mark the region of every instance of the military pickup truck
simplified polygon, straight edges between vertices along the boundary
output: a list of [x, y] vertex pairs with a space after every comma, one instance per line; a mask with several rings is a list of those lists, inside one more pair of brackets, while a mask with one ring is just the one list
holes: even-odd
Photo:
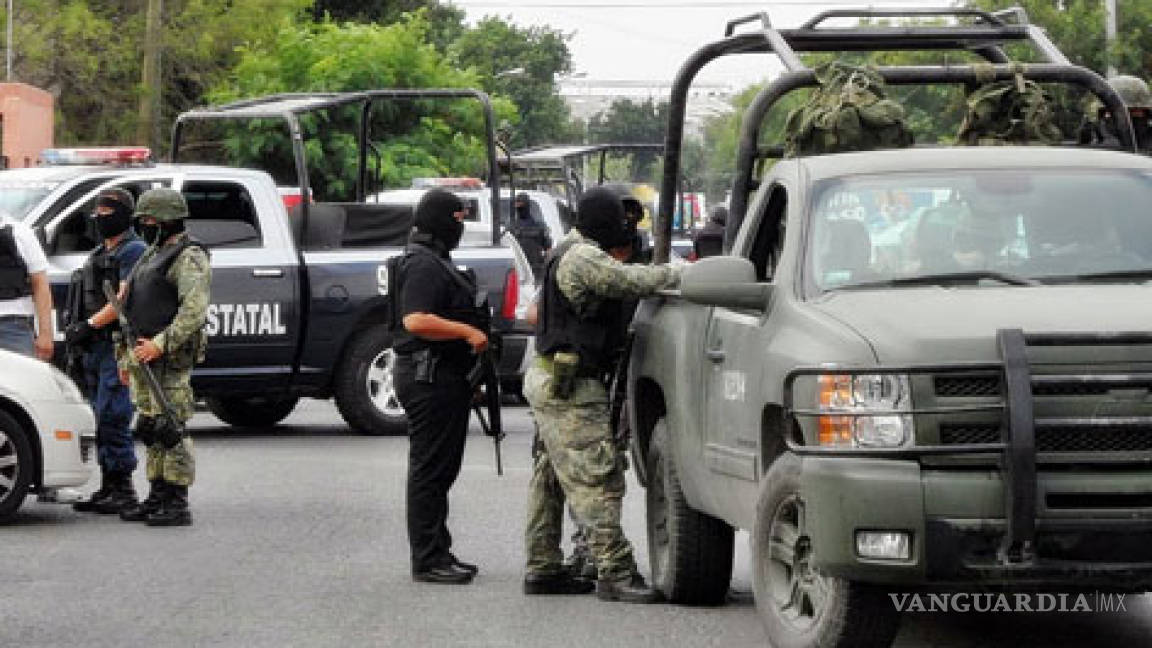
[[[675, 195], [685, 95], [692, 77], [705, 61], [728, 52], [776, 51], [790, 70], [763, 88], [744, 118], [733, 198], [729, 253], [684, 268], [680, 290], [642, 303], [635, 319], [628, 385], [634, 461], [646, 492], [649, 550], [654, 583], [675, 603], [721, 604], [729, 590], [735, 528], [750, 531], [755, 603], [772, 645], [780, 647], [888, 646], [896, 635], [900, 613], [891, 595], [911, 591], [1093, 588], [1136, 593], [1152, 588], [1152, 305], [1152, 160], [1128, 153], [1056, 147], [913, 148], [780, 159], [754, 179], [755, 161], [780, 149], [760, 140], [764, 114], [784, 91], [816, 83], [793, 50], [968, 48], [989, 55], [991, 65], [879, 69], [889, 83], [972, 83], [1013, 76], [1018, 68], [1003, 64], [1001, 43], [1035, 42], [1055, 60], [1023, 68], [1027, 78], [1080, 84], [1119, 115], [1123, 104], [1098, 75], [1063, 62], [1040, 32], [990, 14], [959, 10], [965, 22], [947, 28], [817, 28], [823, 16], [797, 30], [764, 29], [715, 42], [690, 61], [674, 85], [663, 194]], [[875, 196], [904, 196], [904, 212], [872, 213]], [[670, 213], [658, 214], [656, 254], [666, 258]], [[858, 12], [853, 16], [888, 17], [890, 12]]]

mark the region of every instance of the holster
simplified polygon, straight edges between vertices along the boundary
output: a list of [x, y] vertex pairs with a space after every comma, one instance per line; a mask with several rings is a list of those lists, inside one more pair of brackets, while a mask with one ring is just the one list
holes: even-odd
[[437, 371], [437, 366], [439, 362], [439, 356], [430, 349], [426, 348], [412, 353], [415, 371], [414, 379], [416, 383], [427, 384], [434, 384]]
[[155, 420], [154, 418], [141, 415], [137, 421], [136, 427], [133, 433], [134, 438], [142, 443], [146, 446], [150, 446], [156, 443], [155, 432]]

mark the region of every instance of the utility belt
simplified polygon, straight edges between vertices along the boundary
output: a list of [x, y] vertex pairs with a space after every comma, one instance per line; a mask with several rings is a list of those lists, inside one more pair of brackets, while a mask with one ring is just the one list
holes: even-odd
[[585, 363], [581, 363], [579, 354], [571, 352], [557, 352], [550, 355], [538, 355], [535, 360], [536, 366], [547, 372], [551, 377], [551, 395], [555, 398], [566, 400], [570, 398], [577, 379], [593, 379], [603, 382], [608, 373], [602, 369]]

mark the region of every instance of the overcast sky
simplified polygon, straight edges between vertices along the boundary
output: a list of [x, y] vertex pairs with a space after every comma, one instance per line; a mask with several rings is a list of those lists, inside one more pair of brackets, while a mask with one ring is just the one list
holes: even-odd
[[[756, 2], [741, 0], [528, 0], [450, 0], [454, 4], [465, 9], [470, 22], [489, 14], [508, 18], [520, 25], [546, 24], [574, 35], [568, 43], [573, 56], [573, 71], [586, 73], [590, 80], [670, 80], [689, 55], [704, 44], [722, 38], [727, 21], [767, 9], [775, 25], [781, 27], [794, 27], [823, 9], [861, 7], [870, 4], [868, 0], [844, 1], [796, 0], [763, 0]], [[698, 78], [741, 86], [763, 79], [767, 74], [760, 69], [770, 64], [766, 55], [734, 57], [706, 68]], [[879, 7], [949, 6], [954, 0], [877, 0], [874, 4]]]

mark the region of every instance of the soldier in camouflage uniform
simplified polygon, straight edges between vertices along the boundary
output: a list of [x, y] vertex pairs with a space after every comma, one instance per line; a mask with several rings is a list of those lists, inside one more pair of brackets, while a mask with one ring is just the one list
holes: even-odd
[[620, 195], [606, 188], [595, 188], [586, 193], [579, 202], [576, 226], [550, 255], [546, 263], [536, 331], [537, 359], [525, 376], [524, 394], [531, 404], [544, 450], [536, 461], [530, 487], [526, 535], [527, 571], [523, 590], [528, 594], [561, 594], [589, 592], [592, 584], [574, 579], [563, 567], [560, 540], [565, 497], [581, 523], [590, 529], [590, 546], [598, 569], [597, 594], [601, 599], [651, 603], [659, 598], [637, 572], [632, 547], [620, 528], [621, 506], [625, 488], [623, 457], [610, 430], [610, 405], [605, 379], [611, 373], [624, 341], [620, 325], [624, 299], [645, 297], [678, 282], [678, 272], [667, 266], [629, 266], [621, 262], [631, 256], [633, 239]]
[[[210, 293], [211, 271], [208, 252], [185, 232], [184, 223], [189, 211], [181, 193], [171, 189], [153, 189], [141, 195], [136, 208], [137, 229], [150, 247], [141, 257], [130, 278], [124, 308], [139, 337], [130, 349], [122, 339], [119, 350], [122, 378], [127, 378], [138, 414], [135, 436], [147, 446], [147, 474], [151, 488], [148, 497], [134, 508], [120, 514], [125, 521], [145, 521], [150, 526], [185, 526], [193, 523], [186, 496], [196, 474], [192, 440], [184, 434], [183, 425], [194, 413], [194, 397], [190, 382], [193, 366], [203, 359], [207, 341], [205, 322]], [[168, 421], [162, 407], [150, 390], [140, 366], [146, 362], [155, 374], [171, 407], [174, 421]]]
[[[1109, 78], [1108, 82], [1124, 101], [1128, 107], [1139, 152], [1146, 155], [1152, 154], [1152, 94], [1147, 83], [1136, 77], [1128, 75], [1118, 75]], [[1080, 130], [1079, 137], [1081, 144], [1110, 148], [1121, 148], [1117, 127], [1114, 120], [1098, 99], [1093, 97], [1087, 102], [1085, 118]]]

